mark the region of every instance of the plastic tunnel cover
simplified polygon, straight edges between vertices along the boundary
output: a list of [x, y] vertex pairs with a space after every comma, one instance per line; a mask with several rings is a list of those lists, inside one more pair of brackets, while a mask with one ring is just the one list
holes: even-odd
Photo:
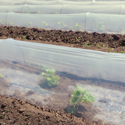
[[[125, 59], [125, 55], [117, 53], [110, 53], [88, 50], [74, 48], [51, 45], [35, 43], [22, 41], [17, 41], [12, 39], [8, 39], [0, 44], [0, 73], [7, 83], [8, 82], [10, 86], [5, 88], [1, 90], [1, 94], [7, 94], [12, 96], [18, 91], [20, 98], [27, 99], [37, 104], [39, 101], [42, 105], [49, 106], [53, 109], [55, 104], [57, 109], [64, 109], [69, 106], [70, 101], [69, 94], [74, 90], [76, 85], [80, 86], [84, 88], [92, 94], [96, 99], [92, 106], [94, 107], [97, 112], [92, 115], [90, 108], [85, 112], [83, 110], [79, 111], [86, 113], [95, 119], [101, 119], [107, 122], [111, 122], [117, 124], [125, 124], [125, 65], [124, 61]], [[50, 88], [44, 87], [49, 84], [46, 83], [45, 86], [40, 86], [46, 78], [46, 76], [40, 76], [41, 73], [44, 74], [50, 69], [55, 71], [54, 76], [59, 76], [58, 84], [53, 87], [54, 88]]]

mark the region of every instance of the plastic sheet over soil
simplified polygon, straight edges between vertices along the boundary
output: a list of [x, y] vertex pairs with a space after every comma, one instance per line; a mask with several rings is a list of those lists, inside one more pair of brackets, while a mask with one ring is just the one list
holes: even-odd
[[97, 5], [91, 4], [93, 5], [29, 5], [25, 4], [27, 5], [17, 5], [9, 6], [3, 5], [5, 6], [0, 6], [0, 12], [3, 13], [9, 12], [22, 13], [28, 13], [45, 14], [66, 14], [81, 13], [85, 13], [87, 12], [94, 13], [111, 14], [117, 14], [124, 15], [125, 13], [125, 5]]
[[[19, 14], [11, 12], [12, 13], [0, 13], [0, 24], [3, 25], [11, 26], [28, 27], [33, 27], [47, 29], [66, 30], [83, 31], [94, 32], [98, 32], [103, 33], [101, 32], [110, 33], [117, 33], [121, 34], [125, 29], [125, 22], [124, 24], [125, 17], [124, 15], [100, 14], [89, 13], [71, 14], [32, 14]], [[35, 19], [34, 17], [35, 15]]]
[[[81, 103], [79, 109], [78, 108], [79, 113], [78, 113], [81, 118], [84, 113], [87, 116], [96, 120], [99, 119], [103, 120], [106, 122], [111, 122], [117, 124], [125, 124], [125, 71], [125, 64], [124, 62], [125, 58], [125, 54], [108, 53], [89, 50], [80, 49], [67, 47], [63, 47], [54, 45], [50, 45], [35, 43], [21, 41], [17, 41], [12, 39], [5, 40], [0, 40], [0, 73], [10, 86], [3, 89], [0, 93], [4, 95], [5, 93], [11, 96], [18, 92], [19, 97], [27, 99], [34, 103], [41, 103], [42, 105], [49, 106], [53, 109], [59, 110], [64, 109], [66, 110], [69, 106], [73, 106], [70, 103], [71, 96], [70, 96], [76, 85], [80, 86], [84, 88], [92, 94], [96, 99], [96, 100], [93, 104], [89, 104]], [[39, 85], [43, 82], [44, 76], [40, 76], [41, 72], [41, 67], [45, 67], [55, 69], [54, 75], [59, 76], [59, 83], [51, 88], [41, 86]]]
[[44, 4], [48, 5], [51, 4], [49, 5], [58, 4], [70, 4], [79, 5], [77, 4], [82, 5], [80, 4], [89, 5], [93, 4], [98, 5], [104, 5], [111, 4], [116, 5], [125, 4], [125, 1], [123, 0], [107, 0], [109, 1], [103, 0], [45, 0], [39, 1], [41, 0], [34, 0], [36, 1], [32, 0], [19, 0], [21, 1], [17, 0], [19, 1], [15, 0], [12, 0], [11, 2], [8, 0], [3, 0], [5, 1], [1, 0], [0, 1], [1, 5], [22, 5], [26, 4], [35, 5], [44, 5], [42, 4], [46, 5]]

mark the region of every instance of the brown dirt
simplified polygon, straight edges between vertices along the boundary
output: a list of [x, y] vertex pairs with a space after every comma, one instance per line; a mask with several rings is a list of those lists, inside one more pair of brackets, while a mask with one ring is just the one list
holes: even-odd
[[[54, 124], [61, 125], [104, 125], [104, 121], [100, 120], [94, 122], [93, 116], [100, 111], [89, 103], [82, 103], [78, 108], [78, 110], [75, 116], [65, 112], [68, 108], [72, 106], [70, 103], [71, 95], [67, 89], [68, 85], [75, 85], [80, 82], [87, 84], [100, 86], [111, 89], [116, 90], [125, 91], [125, 87], [122, 83], [116, 84], [118, 83], [113, 82], [96, 79], [87, 79], [71, 74], [61, 76], [61, 75], [57, 74], [60, 78], [58, 85], [52, 88], [45, 88], [49, 90], [56, 92], [69, 93], [68, 97], [66, 94], [58, 95], [53, 95], [49, 100], [44, 100], [49, 102], [48, 108], [44, 108], [42, 102], [37, 102], [34, 104], [25, 100], [25, 96], [30, 95], [35, 93], [32, 90], [24, 94], [26, 95], [21, 97], [21, 93], [19, 90], [15, 91], [14, 95], [10, 97], [4, 93], [4, 96], [0, 96], [0, 125], [27, 125], [56, 125]], [[105, 34], [107, 33], [100, 34], [96, 33], [78, 32], [69, 31], [51, 30], [46, 30], [34, 28], [16, 27], [12, 27], [0, 26], [0, 39], [5, 38], [13, 38], [19, 40], [29, 41], [34, 42], [51, 44], [65, 46], [80, 48], [91, 49], [100, 51], [111, 52], [116, 52], [116, 51], [120, 53], [125, 51], [125, 35], [111, 34]], [[24, 64], [17, 64], [19, 65], [17, 68], [15, 61], [10, 64], [0, 61], [0, 68], [6, 68], [19, 69], [22, 71], [38, 74], [40, 74], [40, 70], [37, 67], [27, 66], [27, 69], [20, 67]], [[3, 90], [7, 90], [10, 86], [9, 81], [5, 81], [5, 78], [0, 78], [0, 92]], [[85, 42], [89, 42], [89, 43], [85, 45]], [[39, 85], [41, 81], [37, 84]], [[111, 83], [109, 87], [109, 82]]]
[[125, 35], [115, 34], [108, 34], [104, 33], [100, 34], [95, 32], [94, 33], [82, 32], [81, 31], [75, 32], [71, 31], [51, 30], [47, 30], [35, 28], [16, 27], [8, 26], [0, 26], [0, 38], [13, 38], [17, 40], [22, 40], [26, 41], [35, 42], [41, 43], [58, 45], [72, 47], [88, 49], [97, 50], [99, 51], [112, 52], [124, 53], [125, 51]]

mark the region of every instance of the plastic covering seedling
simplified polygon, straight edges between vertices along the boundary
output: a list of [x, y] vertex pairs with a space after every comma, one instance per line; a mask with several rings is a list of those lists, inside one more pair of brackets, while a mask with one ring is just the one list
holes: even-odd
[[44, 21], [43, 20], [42, 24], [41, 24], [43, 29], [45, 29], [45, 26], [49, 25]]
[[103, 22], [100, 22], [96, 28], [97, 28], [97, 32], [101, 33], [105, 30], [105, 26], [104, 26]]
[[57, 23], [61, 26], [59, 27], [62, 28], [66, 27], [66, 24], [62, 21]]
[[81, 26], [80, 23], [78, 23], [72, 28], [76, 31], [78, 31]]
[[61, 14], [58, 12], [53, 12], [53, 14]]
[[83, 88], [79, 86], [76, 86], [76, 89], [78, 90], [74, 90], [72, 93], [72, 97], [70, 101], [73, 105], [74, 104], [73, 108], [69, 107], [68, 109], [68, 113], [75, 114], [76, 112], [76, 106], [78, 109], [78, 107], [81, 102], [86, 102], [84, 103], [90, 102], [91, 103], [95, 101], [95, 98], [91, 95], [92, 94]]
[[37, 14], [41, 14], [40, 10], [39, 12], [38, 10]]
[[13, 24], [13, 22], [12, 21], [8, 21], [8, 22], [11, 27]]
[[3, 19], [4, 20], [0, 20], [0, 24], [4, 25], [5, 24], [5, 20]]
[[3, 75], [1, 74], [0, 74], [0, 79], [2, 77], [3, 79]]
[[50, 69], [43, 66], [41, 66], [42, 74], [41, 72], [40, 76], [44, 76], [45, 77], [40, 85], [42, 87], [43, 85], [43, 87], [47, 86], [48, 87], [52, 87], [60, 82], [57, 81], [59, 80], [59, 76], [55, 75], [54, 76], [55, 70], [56, 69]]

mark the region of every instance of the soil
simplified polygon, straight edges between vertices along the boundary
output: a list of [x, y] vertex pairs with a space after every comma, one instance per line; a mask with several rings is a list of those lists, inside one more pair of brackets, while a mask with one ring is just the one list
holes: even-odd
[[53, 30], [49, 30], [34, 28], [19, 27], [5, 26], [0, 26], [0, 39], [4, 38], [4, 39], [8, 38], [12, 38], [17, 40], [33, 42], [41, 43], [58, 45], [63, 46], [73, 47], [78, 48], [89, 49], [94, 50], [107, 52], [124, 53], [125, 51], [125, 35], [115, 34], [108, 34], [104, 33], [100, 34], [95, 32], [93, 33], [84, 32], [80, 31], [75, 32], [70, 30], [71, 31]]
[[[58, 95], [54, 95], [50, 98], [45, 100], [50, 104], [46, 106], [40, 102], [33, 102], [25, 99], [25, 96], [32, 95], [34, 94], [34, 91], [29, 91], [22, 96], [19, 90], [15, 91], [12, 96], [6, 95], [6, 91], [10, 86], [10, 81], [6, 81], [4, 78], [0, 78], [0, 92], [5, 91], [5, 93], [0, 95], [0, 125], [16, 125], [20, 124], [25, 125], [56, 125], [54, 124], [61, 125], [110, 125], [110, 123], [106, 123], [102, 120], [93, 120], [94, 115], [101, 111], [90, 103], [82, 103], [79, 105], [77, 113], [74, 115], [67, 113], [66, 114], [68, 107], [72, 107], [69, 100], [71, 99], [71, 93], [67, 89], [68, 85], [74, 85], [81, 82], [85, 84], [94, 85], [100, 86], [104, 88], [109, 88], [113, 90], [119, 90], [125, 92], [125, 85], [122, 83], [117, 84], [117, 83], [100, 79], [88, 79], [71, 74], [68, 74], [64, 72], [59, 72], [61, 73], [57, 74], [60, 78], [58, 85], [51, 88], [46, 88], [47, 90], [58, 93], [69, 93], [67, 94]], [[113, 34], [105, 34], [107, 33], [100, 34], [95, 32], [93, 33], [82, 32], [80, 31], [76, 32], [70, 31], [52, 30], [48, 30], [33, 28], [18, 27], [6, 26], [0, 26], [0, 39], [13, 38], [17, 40], [42, 43], [49, 44], [59, 45], [64, 46], [80, 48], [97, 50], [99, 51], [125, 53], [125, 35]], [[27, 69], [25, 68], [25, 64], [20, 64], [19, 63], [17, 67], [17, 62], [5, 63], [4, 61], [0, 61], [0, 68], [8, 68], [18, 70], [30, 73], [40, 74], [40, 69], [36, 66], [37, 67], [31, 66], [26, 65]], [[36, 84], [40, 85], [41, 81]]]

